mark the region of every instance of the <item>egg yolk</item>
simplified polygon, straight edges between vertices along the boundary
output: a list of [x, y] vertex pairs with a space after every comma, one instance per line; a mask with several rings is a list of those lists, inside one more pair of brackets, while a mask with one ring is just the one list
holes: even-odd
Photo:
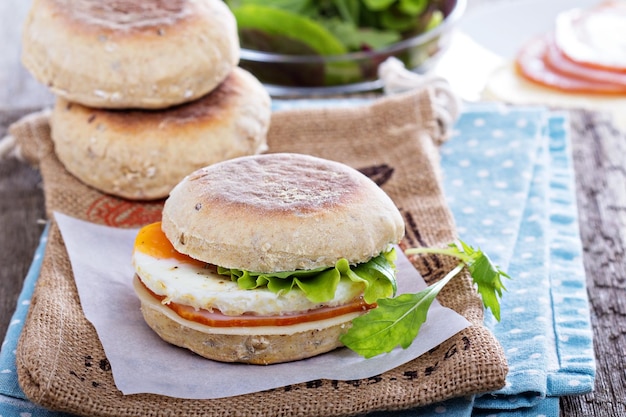
[[158, 259], [175, 259], [181, 262], [198, 265], [202, 267], [206, 265], [206, 262], [200, 261], [179, 252], [175, 249], [164, 233], [161, 228], [161, 222], [155, 222], [140, 229], [134, 243], [134, 249], [140, 252]]

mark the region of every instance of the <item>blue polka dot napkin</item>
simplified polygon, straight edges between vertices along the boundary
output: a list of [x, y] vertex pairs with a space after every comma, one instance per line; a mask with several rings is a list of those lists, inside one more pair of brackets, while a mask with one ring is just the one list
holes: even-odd
[[594, 388], [595, 364], [578, 222], [567, 113], [554, 112], [541, 108], [516, 108], [483, 105], [473, 107], [462, 115], [456, 126], [456, 136], [442, 147], [442, 162], [445, 193], [458, 225], [460, 237], [481, 247], [513, 277], [505, 283], [508, 290], [504, 295], [501, 322], [497, 323], [489, 314], [485, 320], [505, 350], [510, 369], [506, 385], [502, 390], [475, 398], [472, 416], [549, 415], [559, 415], [558, 397], [589, 392]]
[[[540, 107], [508, 107], [492, 104], [468, 104], [455, 125], [452, 138], [441, 147], [444, 190], [461, 239], [482, 249], [512, 277], [504, 283], [508, 289], [502, 300], [502, 320], [498, 322], [487, 312], [485, 321], [505, 350], [510, 369], [505, 387], [499, 391], [470, 398], [454, 399], [427, 407], [393, 413], [394, 416], [455, 416], [506, 417], [555, 416], [559, 414], [559, 397], [590, 392], [593, 388], [595, 365], [578, 223], [567, 113], [554, 112]], [[15, 349], [40, 267], [46, 236], [45, 231], [26, 280], [0, 353], [0, 416], [33, 416], [58, 417], [66, 414], [47, 411], [28, 402], [17, 384], [15, 365]], [[275, 109], [287, 106], [351, 105], [362, 100], [316, 101], [274, 102]], [[374, 413], [373, 416], [386, 417], [388, 413]]]

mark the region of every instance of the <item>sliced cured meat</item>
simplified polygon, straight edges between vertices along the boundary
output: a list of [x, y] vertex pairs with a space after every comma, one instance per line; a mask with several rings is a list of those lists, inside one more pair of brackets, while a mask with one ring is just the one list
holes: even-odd
[[552, 70], [571, 77], [602, 83], [603, 84], [608, 83], [618, 85], [626, 88], [626, 73], [617, 72], [599, 68], [595, 68], [579, 64], [569, 59], [558, 47], [552, 35], [548, 35], [546, 41], [546, 50], [544, 60], [545, 65]]
[[518, 72], [525, 78], [539, 84], [566, 92], [581, 93], [622, 94], [626, 93], [626, 87], [622, 85], [606, 82], [600, 82], [572, 76], [558, 71], [546, 63], [549, 41], [548, 35], [544, 35], [533, 38], [519, 52], [516, 59], [516, 67]]

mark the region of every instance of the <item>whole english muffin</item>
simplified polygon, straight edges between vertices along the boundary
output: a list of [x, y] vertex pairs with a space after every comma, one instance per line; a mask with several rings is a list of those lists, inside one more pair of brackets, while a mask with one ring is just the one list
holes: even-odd
[[22, 39], [22, 62], [32, 75], [58, 96], [89, 106], [107, 108], [162, 108], [199, 98], [213, 89], [222, 82], [239, 61], [239, 44], [235, 18], [222, 0], [129, 0], [111, 1], [89, 0], [35, 0], [24, 25]]
[[200, 169], [188, 176], [175, 187], [166, 201], [162, 217], [163, 231], [178, 251], [199, 260], [225, 267], [261, 272], [273, 272], [334, 266], [338, 259], [345, 258], [351, 263], [363, 262], [382, 252], [388, 245], [397, 243], [404, 234], [404, 222], [392, 200], [372, 181], [360, 172], [341, 163], [299, 154], [266, 154], [239, 158]]
[[92, 108], [58, 98], [51, 116], [51, 134], [57, 156], [69, 172], [88, 185], [106, 193], [134, 200], [146, 200], [166, 197], [172, 188], [188, 174], [200, 168], [223, 160], [261, 152], [267, 150], [266, 137], [271, 115], [269, 95], [257, 79], [245, 70], [237, 67], [230, 74], [215, 90], [197, 100], [162, 110], [111, 110]]

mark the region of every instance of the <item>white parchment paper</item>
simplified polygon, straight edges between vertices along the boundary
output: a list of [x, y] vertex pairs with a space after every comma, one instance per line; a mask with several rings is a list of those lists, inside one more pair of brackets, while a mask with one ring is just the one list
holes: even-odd
[[[289, 363], [266, 366], [222, 363], [203, 358], [185, 349], [163, 342], [145, 323], [140, 311], [140, 305], [132, 286], [134, 271], [131, 262], [133, 243], [138, 230], [107, 227], [79, 220], [60, 213], [54, 213], [69, 255], [80, 299], [86, 318], [94, 325], [112, 369], [115, 384], [123, 394], [151, 393], [180, 398], [209, 399], [240, 395], [319, 379], [350, 380], [372, 377], [401, 365], [421, 355], [470, 325], [466, 319], [455, 312], [434, 302], [418, 336], [407, 350], [398, 349], [371, 359], [364, 359], [345, 347], [313, 358]], [[421, 276], [404, 256], [398, 250], [398, 293], [416, 292], [426, 286]]]

